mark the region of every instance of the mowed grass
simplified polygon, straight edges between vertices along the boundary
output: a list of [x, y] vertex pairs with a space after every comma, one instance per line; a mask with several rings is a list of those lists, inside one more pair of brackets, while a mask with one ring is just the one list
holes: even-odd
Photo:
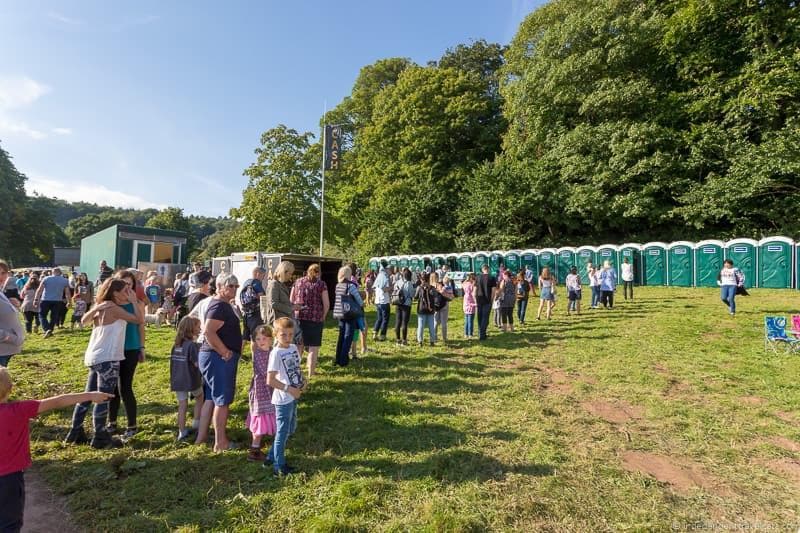
[[[42, 417], [32, 427], [34, 465], [56, 492], [66, 495], [74, 521], [82, 529], [102, 531], [262, 531], [276, 529], [299, 531], [593, 531], [685, 529], [733, 524], [796, 528], [800, 521], [800, 478], [792, 447], [800, 441], [800, 356], [764, 354], [762, 316], [799, 310], [797, 291], [752, 290], [752, 296], [738, 299], [739, 313], [732, 319], [712, 289], [637, 288], [636, 301], [619, 301], [615, 310], [585, 310], [583, 316], [566, 316], [562, 297], [552, 321], [535, 321], [535, 307], [529, 310], [529, 324], [513, 334], [492, 330], [488, 342], [464, 341], [460, 301], [451, 306], [449, 346], [396, 348], [393, 343], [369, 343], [379, 351], [341, 370], [331, 365], [336, 338], [334, 323], [326, 328], [321, 369], [300, 406], [298, 432], [288, 443], [288, 460], [305, 473], [277, 480], [259, 465], [245, 462], [245, 451], [215, 455], [206, 447], [175, 444], [175, 401], [169, 390], [169, 350], [173, 330], [148, 328], [148, 361], [138, 368], [135, 385], [139, 403], [141, 433], [122, 450], [104, 451], [61, 444], [71, 414], [69, 409]], [[89, 332], [59, 332], [50, 340], [33, 335], [25, 344], [25, 354], [11, 361], [18, 399], [82, 390], [86, 373], [82, 360]], [[233, 439], [247, 445], [250, 435], [244, 430], [251, 365], [242, 362], [230, 425]], [[642, 452], [639, 470], [669, 463], [684, 470], [658, 476], [625, 467], [632, 452]]]

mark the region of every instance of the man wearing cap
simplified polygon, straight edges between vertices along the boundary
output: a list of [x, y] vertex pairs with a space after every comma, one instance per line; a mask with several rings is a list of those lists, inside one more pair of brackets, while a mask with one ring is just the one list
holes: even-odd
[[60, 319], [59, 311], [63, 302], [69, 300], [69, 282], [63, 276], [60, 268], [57, 267], [52, 270], [52, 275], [46, 276], [41, 282], [34, 297], [34, 307], [39, 306], [40, 310], [40, 320], [45, 338], [50, 337], [53, 333], [54, 326], [59, 323]]

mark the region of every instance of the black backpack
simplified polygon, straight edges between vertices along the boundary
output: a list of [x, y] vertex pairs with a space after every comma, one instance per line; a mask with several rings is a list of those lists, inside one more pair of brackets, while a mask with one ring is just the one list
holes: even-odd
[[254, 313], [260, 309], [260, 299], [257, 292], [254, 288], [252, 279], [244, 283], [244, 287], [240, 294], [240, 299], [244, 312], [248, 314]]
[[446, 307], [450, 300], [441, 292], [434, 289], [433, 300], [433, 308], [435, 311], [439, 311], [445, 307]]
[[417, 310], [418, 314], [433, 314], [435, 311], [433, 302], [435, 294], [439, 294], [431, 287], [425, 287], [427, 288], [420, 287], [419, 292], [419, 298]]
[[352, 282], [341, 282], [336, 285], [335, 292], [335, 300], [333, 310], [333, 318], [341, 320], [350, 320], [358, 318], [362, 315], [362, 309], [349, 292], [349, 287]]

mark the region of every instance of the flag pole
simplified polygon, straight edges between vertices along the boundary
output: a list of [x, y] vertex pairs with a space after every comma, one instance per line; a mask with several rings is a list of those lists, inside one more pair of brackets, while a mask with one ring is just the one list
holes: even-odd
[[322, 159], [321, 182], [320, 214], [320, 235], [319, 256], [323, 257], [323, 246], [324, 240], [323, 236], [324, 226], [324, 205], [325, 183], [326, 146], [326, 126], [325, 122], [327, 110], [327, 100], [324, 101], [323, 121], [322, 130], [323, 128], [322, 143]]

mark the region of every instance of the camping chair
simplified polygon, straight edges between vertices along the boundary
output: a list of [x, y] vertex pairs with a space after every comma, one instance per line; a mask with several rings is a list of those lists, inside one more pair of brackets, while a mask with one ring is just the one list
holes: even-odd
[[793, 352], [800, 349], [800, 339], [786, 336], [786, 318], [781, 316], [768, 316], [764, 318], [765, 324], [765, 352], [768, 347], [772, 349], [774, 353], [778, 353], [778, 347], [782, 347], [787, 352]]

